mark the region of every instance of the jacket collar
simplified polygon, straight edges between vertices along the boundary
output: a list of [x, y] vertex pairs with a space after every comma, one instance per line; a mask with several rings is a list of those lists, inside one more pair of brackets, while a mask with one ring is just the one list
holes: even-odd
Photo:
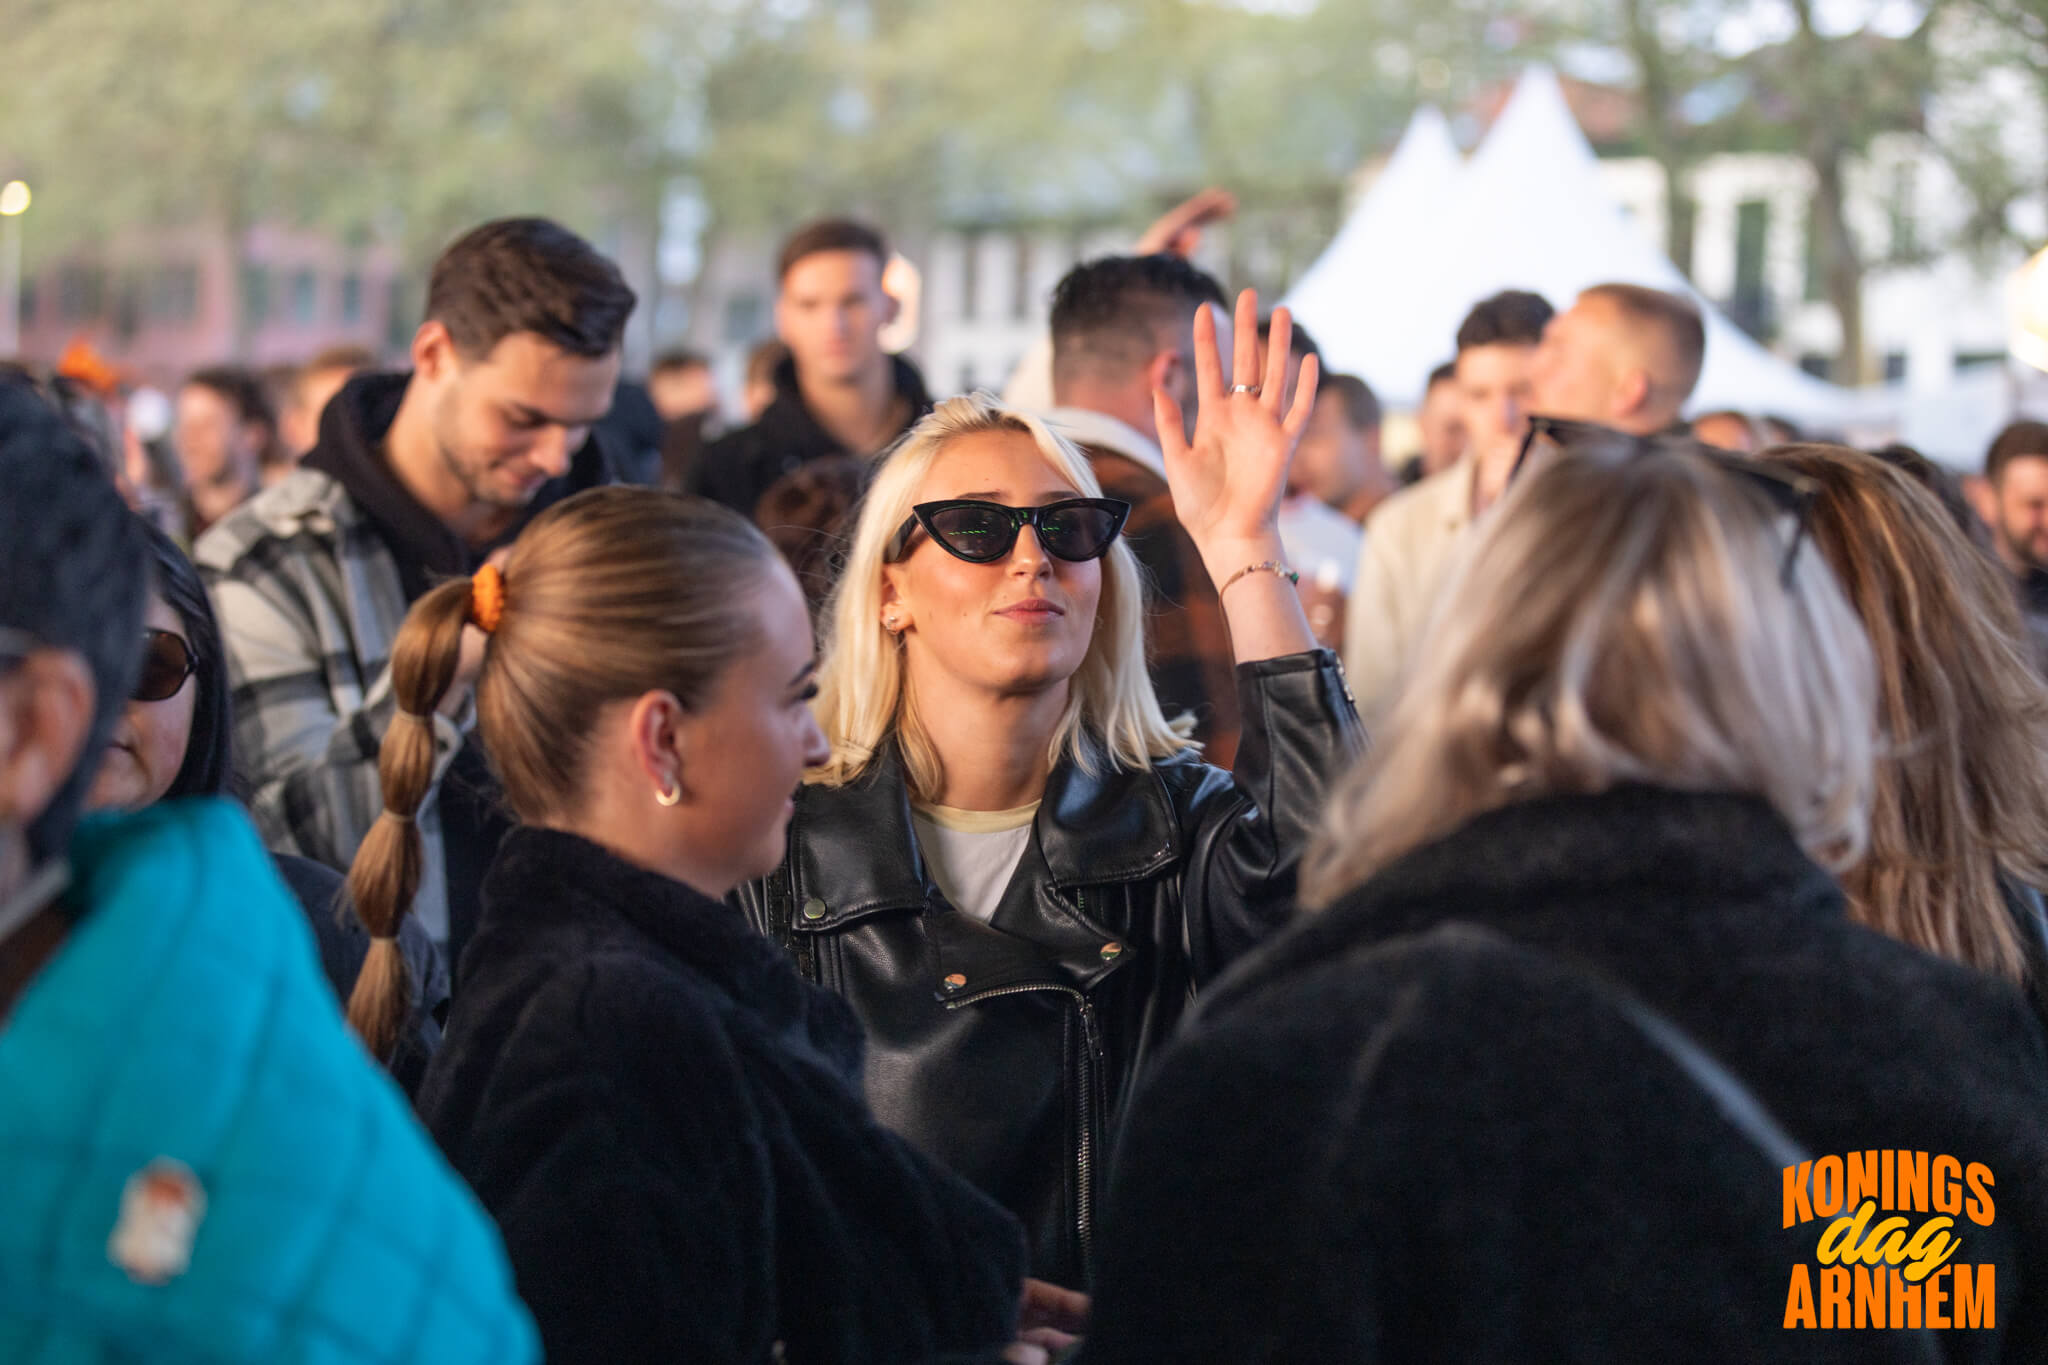
[[1061, 434], [1080, 445], [1098, 448], [1120, 455], [1142, 466], [1160, 478], [1167, 478], [1163, 455], [1157, 442], [1146, 437], [1123, 421], [1105, 414], [1086, 409], [1062, 406], [1051, 409], [1042, 414], [1045, 421]]
[[514, 827], [506, 836], [482, 884], [484, 908], [480, 931], [514, 929], [524, 941], [528, 932], [578, 928], [598, 930], [628, 926], [743, 1000], [761, 1000], [797, 982], [781, 952], [731, 907], [669, 877], [627, 862], [602, 846], [566, 831], [525, 825]]
[[1562, 909], [1585, 918], [1589, 932], [1604, 909], [1616, 907], [1637, 925], [1709, 912], [1756, 908], [1759, 913], [1841, 919], [1847, 910], [1835, 880], [1806, 855], [1777, 811], [1759, 797], [1626, 784], [1595, 794], [1550, 796], [1515, 803], [1474, 817], [1455, 831], [1396, 860], [1320, 914], [1306, 916], [1262, 951], [1210, 999], [1212, 1007], [1353, 951], [1457, 922], [1482, 925], [1516, 938], [1516, 930]]
[[[799, 902], [816, 895], [825, 901], [825, 915], [811, 927], [830, 928], [879, 911], [923, 907], [935, 891], [917, 849], [908, 790], [897, 745], [885, 743], [869, 772], [843, 788], [804, 787], [791, 828], [789, 853]], [[1113, 768], [1103, 759], [1092, 776], [1065, 759], [1053, 767], [1034, 825], [1033, 844], [1055, 888], [1134, 882], [1155, 875], [1182, 857], [1181, 837], [1159, 766], [1141, 770]]]
[[574, 454], [567, 474], [542, 486], [518, 521], [492, 545], [471, 547], [416, 501], [390, 468], [383, 444], [402, 403], [411, 374], [373, 373], [352, 377], [322, 413], [318, 443], [302, 463], [337, 480], [392, 552], [408, 602], [416, 600], [440, 579], [471, 574], [490, 551], [514, 538], [532, 517], [569, 494], [609, 481], [604, 455], [593, 436]]

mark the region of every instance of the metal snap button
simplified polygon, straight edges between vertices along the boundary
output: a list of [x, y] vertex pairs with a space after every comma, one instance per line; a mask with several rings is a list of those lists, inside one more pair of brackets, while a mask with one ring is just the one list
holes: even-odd
[[803, 916], [809, 920], [821, 920], [827, 915], [827, 906], [820, 898], [812, 897], [804, 902], [802, 909]]
[[964, 988], [967, 983], [967, 979], [963, 974], [955, 973], [947, 976], [943, 979], [944, 985], [948, 991], [956, 991]]

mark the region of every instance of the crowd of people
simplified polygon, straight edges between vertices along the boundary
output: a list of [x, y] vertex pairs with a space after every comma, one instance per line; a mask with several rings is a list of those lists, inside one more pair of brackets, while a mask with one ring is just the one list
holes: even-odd
[[60, 1361], [2043, 1361], [2048, 1346], [2048, 771], [2048, 424], [2016, 422], [1967, 482], [1904, 447], [1851, 450], [1759, 413], [1686, 414], [1707, 342], [1691, 300], [1619, 282], [1556, 301], [1511, 289], [1471, 309], [1414, 415], [1415, 449], [1389, 450], [1380, 399], [1293, 323], [1192, 263], [1212, 193], [1059, 281], [1047, 334], [1005, 392], [939, 397], [886, 345], [885, 238], [846, 218], [802, 228], [780, 252], [775, 341], [750, 358], [741, 420], [729, 425], [705, 357], [665, 352], [637, 385], [620, 375], [634, 293], [601, 252], [543, 218], [486, 222], [442, 252], [403, 368], [339, 350], [286, 373], [195, 370], [151, 441], [94, 384], [17, 365], [0, 373], [0, 1127], [16, 1208], [0, 1225], [0, 1360]]

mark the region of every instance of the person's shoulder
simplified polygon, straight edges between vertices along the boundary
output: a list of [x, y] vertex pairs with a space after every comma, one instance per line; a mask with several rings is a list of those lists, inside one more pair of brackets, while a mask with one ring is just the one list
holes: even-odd
[[1373, 510], [1365, 524], [1366, 535], [1397, 534], [1411, 527], [1419, 527], [1443, 516], [1446, 508], [1456, 509], [1469, 486], [1469, 473], [1461, 462], [1390, 495]]
[[198, 538], [193, 547], [193, 559], [201, 569], [231, 575], [278, 543], [306, 535], [331, 536], [356, 517], [355, 507], [344, 485], [323, 471], [302, 467], [234, 509]]

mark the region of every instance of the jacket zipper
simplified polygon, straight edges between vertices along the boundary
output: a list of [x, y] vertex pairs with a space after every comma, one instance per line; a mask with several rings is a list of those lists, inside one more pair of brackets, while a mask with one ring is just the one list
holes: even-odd
[[1084, 1274], [1093, 1271], [1093, 1171], [1095, 1154], [1099, 1080], [1105, 1065], [1098, 1018], [1090, 1000], [1077, 988], [1052, 984], [1031, 984], [992, 989], [947, 1005], [955, 1009], [995, 997], [1041, 991], [1053, 991], [1073, 996], [1083, 1029], [1080, 1086], [1080, 1131], [1075, 1155], [1077, 1233], [1081, 1248]]

